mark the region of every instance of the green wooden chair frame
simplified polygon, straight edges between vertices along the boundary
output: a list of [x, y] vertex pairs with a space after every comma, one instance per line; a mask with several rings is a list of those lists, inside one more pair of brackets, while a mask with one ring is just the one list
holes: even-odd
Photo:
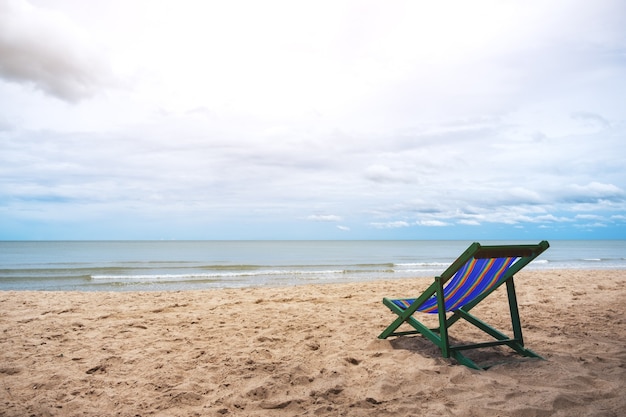
[[[544, 359], [524, 346], [514, 282], [514, 275], [547, 249], [550, 245], [546, 240], [536, 245], [510, 245], [484, 246], [475, 242], [455, 261], [416, 299], [396, 299], [384, 298], [383, 303], [399, 317], [379, 335], [380, 340], [392, 336], [399, 336], [420, 333], [440, 348], [443, 357], [448, 358], [452, 357], [458, 362], [468, 367], [476, 369], [487, 369], [462, 354], [464, 350], [506, 345], [523, 356]], [[512, 258], [498, 274], [499, 278], [488, 288], [467, 300], [460, 301], [461, 305], [456, 305], [449, 309], [445, 307], [452, 297], [446, 297], [446, 284], [473, 259], [507, 259]], [[510, 337], [471, 314], [469, 311], [502, 285], [506, 285], [513, 333], [513, 337]], [[451, 346], [449, 340], [449, 328], [460, 319], [465, 320], [493, 337], [496, 340], [485, 342]], [[415, 318], [414, 314], [429, 301], [431, 306], [430, 312], [439, 316], [439, 328], [430, 329]], [[397, 330], [403, 323], [407, 323], [416, 330], [398, 332]]]

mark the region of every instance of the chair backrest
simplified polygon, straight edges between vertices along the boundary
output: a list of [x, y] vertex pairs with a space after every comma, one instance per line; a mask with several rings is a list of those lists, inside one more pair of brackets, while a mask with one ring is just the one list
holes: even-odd
[[[446, 311], [455, 311], [485, 296], [491, 292], [538, 256], [549, 247], [548, 242], [543, 241], [536, 245], [516, 245], [494, 246], [483, 246], [478, 243], [473, 244], [440, 276], [436, 278], [442, 281], [445, 306]], [[417, 310], [427, 313], [438, 313], [438, 303], [437, 296], [435, 295], [423, 303]]]
[[[472, 258], [465, 263], [457, 272], [444, 288], [444, 295], [446, 311], [455, 311], [464, 306], [486, 292], [494, 288], [501, 280], [512, 264], [520, 258], [518, 257], [505, 257], [503, 258]], [[435, 296], [426, 301], [418, 310], [427, 313], [437, 313], [437, 298]]]

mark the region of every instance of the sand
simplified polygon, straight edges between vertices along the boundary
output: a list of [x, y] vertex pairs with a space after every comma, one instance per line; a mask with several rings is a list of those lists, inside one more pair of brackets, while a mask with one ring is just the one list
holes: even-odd
[[[441, 357], [433, 344], [416, 335], [379, 340], [377, 336], [395, 317], [381, 302], [383, 296], [417, 296], [431, 281], [419, 279], [272, 288], [257, 288], [172, 292], [0, 292], [0, 416], [445, 416], [626, 416], [626, 328], [624, 318], [626, 303], [626, 271], [535, 271], [517, 274], [516, 283], [526, 345], [547, 360], [528, 359], [513, 355], [504, 347], [481, 351], [476, 359], [500, 363], [485, 371], [472, 370]], [[483, 320], [509, 329], [505, 292], [500, 290], [474, 310]], [[461, 325], [454, 334], [459, 341], [475, 341], [470, 327]]]

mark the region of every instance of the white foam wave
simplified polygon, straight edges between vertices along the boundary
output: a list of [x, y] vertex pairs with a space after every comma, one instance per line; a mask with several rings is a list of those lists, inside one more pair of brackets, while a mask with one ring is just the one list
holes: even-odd
[[140, 281], [175, 280], [191, 280], [204, 279], [209, 280], [224, 279], [242, 277], [276, 275], [318, 275], [341, 274], [345, 272], [344, 270], [317, 270], [313, 271], [291, 270], [264, 270], [266, 271], [244, 272], [220, 273], [199, 273], [177, 274], [146, 274], [124, 275], [92, 275], [90, 279], [97, 280], [117, 280]]

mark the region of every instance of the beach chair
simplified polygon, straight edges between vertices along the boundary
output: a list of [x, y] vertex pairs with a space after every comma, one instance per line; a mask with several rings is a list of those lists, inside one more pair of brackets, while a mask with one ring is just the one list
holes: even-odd
[[[524, 346], [514, 284], [514, 275], [547, 249], [550, 245], [546, 240], [534, 245], [510, 245], [484, 246], [475, 242], [439, 276], [435, 277], [434, 281], [418, 298], [389, 299], [384, 297], [383, 303], [399, 316], [378, 337], [382, 339], [412, 334], [421, 334], [440, 348], [443, 357], [452, 358], [465, 366], [476, 369], [486, 369], [464, 355], [465, 350], [505, 345], [524, 356], [542, 358]], [[510, 337], [471, 314], [472, 309], [503, 284], [506, 285], [513, 335]], [[449, 339], [449, 328], [462, 318], [494, 338], [486, 342], [451, 346]], [[438, 314], [439, 328], [431, 329], [415, 318], [414, 314], [418, 312]], [[415, 330], [403, 331], [396, 331], [405, 323], [409, 325]]]

